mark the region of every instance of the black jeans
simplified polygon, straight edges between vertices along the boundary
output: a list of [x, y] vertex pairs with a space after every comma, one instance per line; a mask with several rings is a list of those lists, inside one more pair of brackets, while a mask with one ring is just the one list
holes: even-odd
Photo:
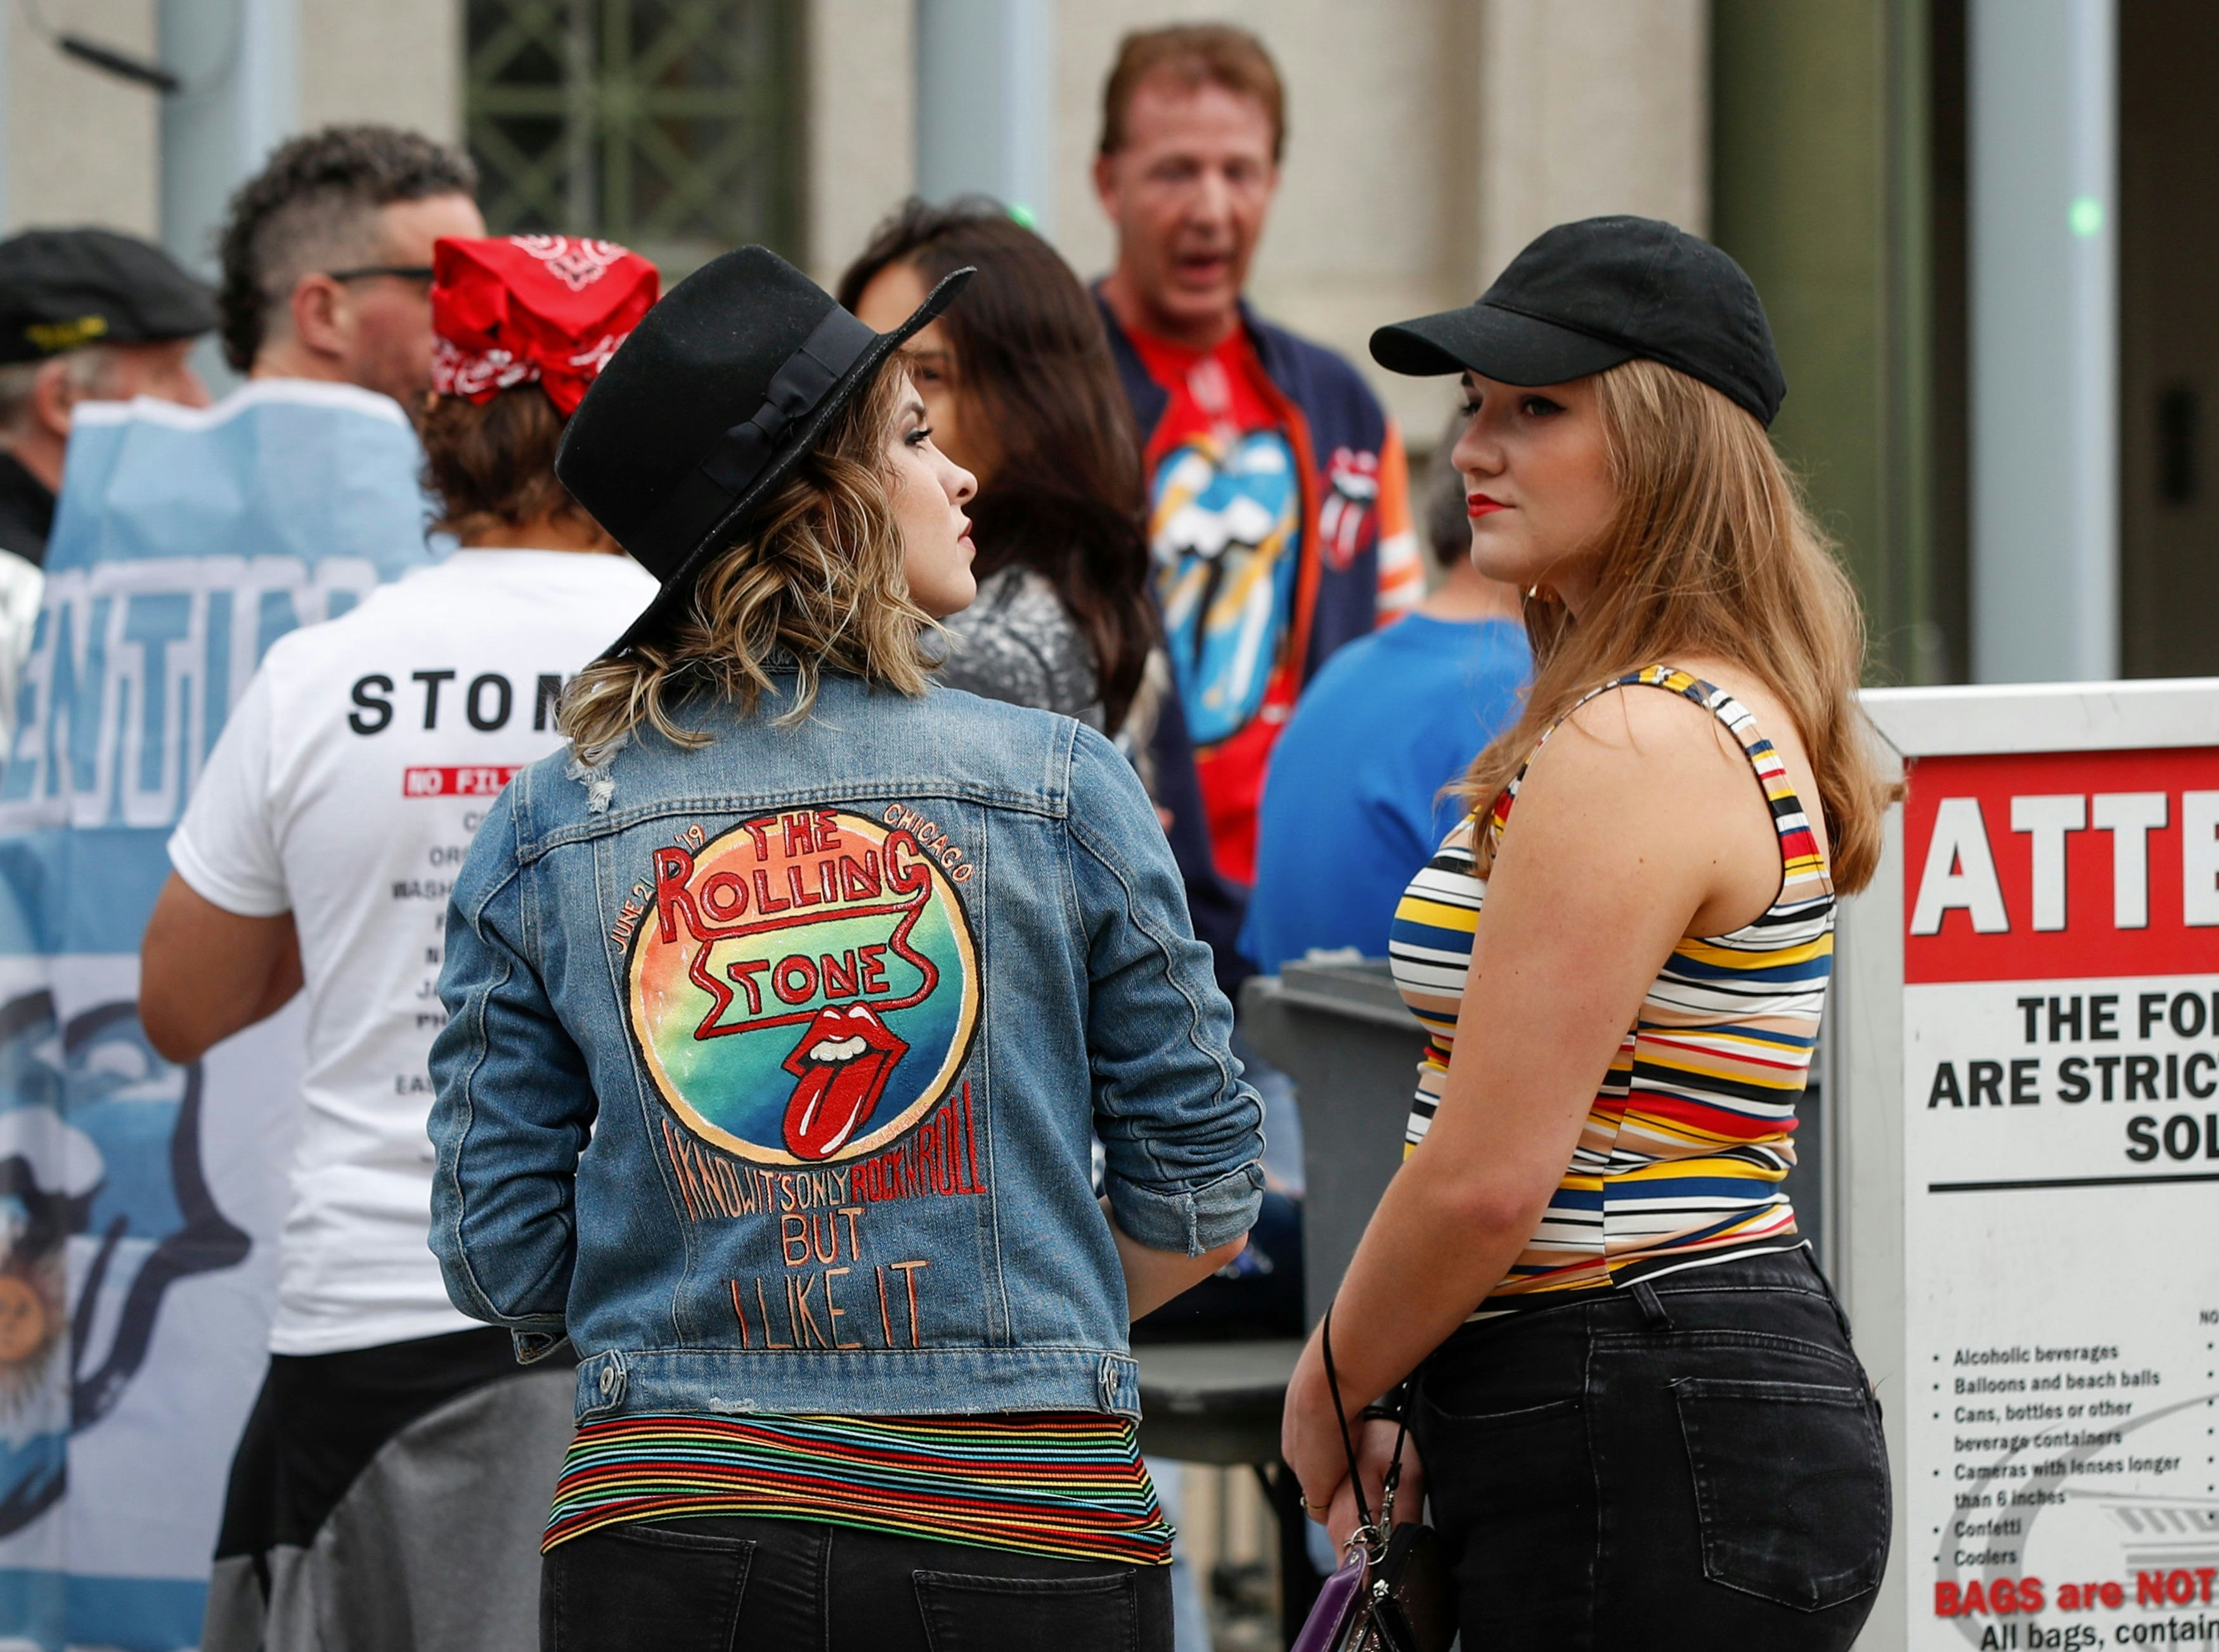
[[1887, 1555], [1891, 1498], [1879, 1407], [1849, 1345], [1847, 1320], [1804, 1250], [1670, 1274], [1599, 1299], [1463, 1326], [1424, 1363], [1412, 1422], [1436, 1522], [1456, 1577], [1464, 1646], [1507, 1652], [1640, 1647], [1648, 1652], [1740, 1646], [1771, 1652], [1825, 1652], [1850, 1647], [1869, 1612]]
[[543, 1560], [540, 1613], [542, 1652], [979, 1652], [1042, 1647], [1058, 1652], [1172, 1652], [1169, 1568], [1072, 1562], [1010, 1551], [885, 1536], [861, 1529], [783, 1519], [705, 1518], [608, 1527], [559, 1545]]

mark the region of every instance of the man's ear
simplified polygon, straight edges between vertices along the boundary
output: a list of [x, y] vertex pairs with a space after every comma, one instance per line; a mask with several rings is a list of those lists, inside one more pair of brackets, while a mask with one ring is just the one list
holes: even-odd
[[66, 440], [71, 429], [74, 402], [78, 398], [70, 381], [71, 364], [66, 356], [53, 357], [41, 363], [34, 378], [30, 402], [31, 417], [36, 427], [58, 440]]
[[349, 349], [350, 301], [343, 286], [321, 272], [304, 275], [295, 283], [289, 302], [294, 338], [314, 356], [344, 358]]
[[1092, 179], [1098, 200], [1105, 210], [1114, 218], [1116, 214], [1112, 201], [1112, 195], [1115, 183], [1114, 166], [1116, 158], [1115, 154], [1097, 153], [1092, 164]]

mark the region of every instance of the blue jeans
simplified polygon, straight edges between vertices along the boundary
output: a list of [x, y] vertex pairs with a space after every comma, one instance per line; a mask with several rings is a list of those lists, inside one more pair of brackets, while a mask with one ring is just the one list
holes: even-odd
[[1463, 1644], [1501, 1652], [1642, 1647], [1647, 1652], [1742, 1646], [1778, 1652], [1830, 1652], [1852, 1644], [1873, 1604], [1889, 1547], [1890, 1494], [1879, 1405], [1850, 1347], [1846, 1318], [1805, 1250], [1675, 1273], [1603, 1296], [1462, 1326], [1424, 1363], [1413, 1420], [1433, 1515], [1458, 1585]]
[[1172, 1652], [1169, 1567], [1072, 1562], [1004, 1550], [888, 1536], [857, 1528], [792, 1520], [718, 1517], [614, 1525], [559, 1544], [543, 1562], [540, 1611], [542, 1652], [737, 1652], [749, 1649], [795, 1648], [825, 1652], [984, 1652], [1048, 1647], [1058, 1652]]

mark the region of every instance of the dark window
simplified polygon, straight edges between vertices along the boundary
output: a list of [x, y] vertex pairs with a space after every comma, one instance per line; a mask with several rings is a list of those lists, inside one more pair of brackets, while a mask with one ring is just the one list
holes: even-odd
[[662, 264], [667, 284], [723, 250], [758, 241], [792, 255], [798, 240], [799, 8], [788, 0], [467, 0], [466, 97], [468, 144], [482, 172], [482, 208], [494, 231], [594, 234], [625, 243]]

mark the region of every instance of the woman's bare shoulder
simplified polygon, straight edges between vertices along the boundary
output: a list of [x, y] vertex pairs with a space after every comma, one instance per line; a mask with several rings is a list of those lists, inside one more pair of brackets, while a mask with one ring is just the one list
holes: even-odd
[[1822, 851], [1828, 848], [1828, 829], [1810, 749], [1802, 729], [1787, 704], [1751, 672], [1730, 662], [1704, 661], [1688, 668], [1734, 699], [1754, 721], [1753, 731], [1771, 744], [1786, 767], [1788, 782], [1802, 802]]
[[1678, 692], [1622, 683], [1588, 697], [1558, 724], [1532, 766], [1567, 777], [1606, 778], [1619, 781], [1651, 773], [1661, 779], [1684, 779], [1691, 765], [1712, 751], [1739, 756], [1737, 744], [1720, 720], [1706, 707]]
[[1734, 777], [1716, 735], [1724, 730], [1704, 708], [1671, 694], [1626, 687], [1591, 697], [1559, 722], [1532, 755], [1520, 781], [1505, 845], [1522, 835], [1560, 841], [1560, 833], [1650, 835], [1656, 822], [1725, 795]]
[[[1676, 691], [1619, 684], [1583, 701], [1558, 727], [1542, 749], [1589, 747], [1621, 753], [1626, 761], [1676, 768], [1706, 750], [1715, 752], [1726, 771], [1737, 776], [1747, 772], [1749, 758], [1736, 731], [1711, 708]], [[1680, 667], [1698, 680], [1724, 692], [1754, 719], [1755, 730], [1780, 752], [1799, 788], [1809, 774], [1809, 757], [1798, 724], [1785, 704], [1750, 673], [1721, 663], [1697, 660]], [[1557, 768], [1569, 771], [1576, 764], [1559, 760]], [[1567, 741], [1567, 730], [1581, 737]]]
[[1687, 934], [1728, 912], [1746, 916], [1768, 904], [1779, 864], [1769, 817], [1750, 781], [1749, 761], [1731, 732], [1706, 706], [1676, 693], [1628, 686], [1591, 698], [1566, 718], [1537, 754], [1521, 784], [1497, 865], [1507, 871], [1523, 864], [1551, 881], [1566, 877], [1644, 891], [1643, 900], [1670, 905]]

